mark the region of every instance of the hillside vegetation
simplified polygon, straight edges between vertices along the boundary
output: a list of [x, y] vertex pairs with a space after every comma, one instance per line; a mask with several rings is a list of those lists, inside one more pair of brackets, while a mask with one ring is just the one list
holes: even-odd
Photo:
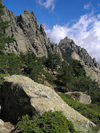
[[[92, 101], [92, 103], [100, 104], [100, 95], [99, 90], [100, 92], [99, 86], [97, 82], [93, 81], [88, 77], [86, 77], [83, 67], [80, 63], [79, 61], [70, 59], [70, 62], [65, 62], [67, 61], [62, 62], [59, 56], [55, 54], [49, 54], [48, 58], [42, 57], [41, 58], [37, 57], [32, 53], [29, 53], [25, 54], [21, 54], [20, 56], [12, 54], [10, 55], [2, 54], [0, 57], [0, 68], [4, 69], [4, 71], [5, 71], [11, 75], [14, 74], [20, 74], [25, 75], [29, 77], [35, 81], [40, 83], [44, 83], [44, 81], [48, 81], [49, 83], [54, 85], [56, 90], [61, 91], [59, 92], [76, 91], [81, 91], [91, 95]], [[54, 72], [56, 72], [56, 75], [53, 75]], [[53, 58], [50, 57], [52, 56]]]

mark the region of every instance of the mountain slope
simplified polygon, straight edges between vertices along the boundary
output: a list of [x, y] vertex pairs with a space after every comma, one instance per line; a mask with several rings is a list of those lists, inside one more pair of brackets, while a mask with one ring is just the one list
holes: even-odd
[[80, 62], [83, 66], [87, 76], [91, 77], [91, 79], [96, 80], [96, 83], [97, 81], [100, 85], [100, 69], [98, 63], [97, 63], [95, 58], [92, 59], [91, 57], [84, 48], [80, 48], [82, 47], [76, 45], [73, 40], [70, 39], [66, 37], [66, 38], [60, 41], [59, 46], [59, 47], [64, 55], [65, 56], [72, 57], [70, 58], [75, 59], [79, 61], [80, 61]]

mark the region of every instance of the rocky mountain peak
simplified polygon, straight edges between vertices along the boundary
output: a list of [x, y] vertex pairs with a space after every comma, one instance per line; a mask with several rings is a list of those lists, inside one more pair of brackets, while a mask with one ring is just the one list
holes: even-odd
[[73, 40], [72, 40], [67, 37], [66, 38], [60, 41], [59, 46], [59, 47], [64, 55], [69, 55], [67, 56], [73, 58], [71, 59], [75, 59], [79, 61], [80, 61], [81, 65], [82, 64], [85, 71], [87, 77], [88, 76], [92, 78], [90, 79], [97, 81], [100, 86], [100, 68], [98, 64], [99, 63], [97, 63], [95, 58], [92, 59], [91, 57], [84, 48], [80, 48], [82, 47], [76, 45]]
[[30, 11], [26, 10], [19, 16], [15, 16], [13, 12], [10, 12], [5, 6], [4, 12], [5, 10], [5, 13], [3, 17], [3, 20], [6, 21], [6, 20], [10, 22], [9, 26], [5, 31], [6, 36], [12, 37], [14, 38], [14, 42], [12, 43], [5, 44], [6, 50], [5, 52], [8, 53], [13, 53], [17, 54], [30, 52], [34, 52], [35, 55], [39, 57], [45, 56], [47, 57], [49, 52], [54, 53], [58, 53], [61, 57], [61, 53], [59, 49], [56, 45], [51, 43], [48, 39], [44, 30], [44, 28], [42, 24], [41, 23], [40, 27], [35, 16], [33, 12], [28, 12]]
[[66, 38], [60, 41], [59, 45], [60, 49], [64, 50], [62, 51], [68, 54], [74, 59], [76, 59], [85, 63], [85, 65], [89, 66], [90, 67], [95, 67], [99, 68], [98, 63], [97, 63], [95, 58], [92, 59], [91, 57], [85, 49], [80, 47], [81, 46], [77, 46], [74, 41], [70, 39], [67, 37]]
[[1, 3], [4, 5], [2, 0], [0, 0], [0, 4]]

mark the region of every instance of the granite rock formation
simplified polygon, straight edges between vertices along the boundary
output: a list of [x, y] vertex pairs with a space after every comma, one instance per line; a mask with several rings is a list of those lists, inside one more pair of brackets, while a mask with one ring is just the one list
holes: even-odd
[[80, 103], [87, 104], [91, 104], [91, 97], [88, 95], [82, 92], [74, 91], [76, 92], [68, 92], [64, 93], [70, 95], [73, 99], [79, 101]]
[[35, 82], [27, 77], [20, 75], [11, 75], [13, 76], [5, 77], [4, 80], [4, 84], [0, 93], [2, 94], [3, 104], [3, 108], [2, 110], [3, 116], [7, 119], [5, 120], [16, 121], [18, 117], [23, 115], [27, 113], [27, 114], [36, 115], [40, 115], [47, 111], [51, 110], [54, 111], [62, 111], [65, 116], [70, 120], [72, 121], [74, 125], [76, 130], [80, 130], [84, 133], [96, 133], [90, 128], [97, 126], [92, 122], [90, 121], [72, 108], [64, 102], [56, 92], [51, 88]]
[[4, 11], [3, 21], [7, 21], [11, 22], [8, 24], [10, 25], [5, 31], [6, 36], [13, 37], [14, 37], [14, 41], [13, 43], [9, 43], [5, 44], [6, 52], [7, 53], [13, 53], [17, 54], [30, 52], [34, 52], [35, 55], [39, 57], [45, 56], [47, 57], [49, 52], [54, 53], [58, 53], [61, 57], [61, 51], [60, 53], [59, 47], [58, 47], [54, 44], [50, 42], [50, 41], [47, 37], [42, 24], [41, 23], [40, 27], [33, 12], [28, 12], [30, 11], [26, 10], [19, 16], [15, 16], [13, 12], [10, 12], [5, 6]]
[[80, 48], [82, 47], [76, 45], [73, 40], [72, 40], [67, 37], [65, 38], [64, 39], [60, 41], [59, 46], [61, 50], [64, 50], [62, 51], [69, 54], [69, 56], [70, 56], [74, 59], [76, 59], [80, 61], [83, 61], [85, 65], [87, 65], [89, 67], [94, 67], [94, 66], [98, 68], [99, 67], [97, 61], [96, 63], [96, 59], [94, 58], [92, 59], [90, 55], [88, 53], [84, 48]]
[[66, 38], [60, 41], [59, 46], [59, 47], [64, 54], [69, 56], [73, 59], [75, 59], [79, 61], [80, 61], [81, 65], [82, 64], [87, 76], [88, 76], [93, 80], [94, 80], [100, 84], [100, 68], [98, 64], [99, 63], [97, 63], [95, 58], [92, 59], [90, 55], [88, 53], [84, 48], [80, 48], [82, 47], [76, 45], [73, 40], [72, 40], [67, 37]]

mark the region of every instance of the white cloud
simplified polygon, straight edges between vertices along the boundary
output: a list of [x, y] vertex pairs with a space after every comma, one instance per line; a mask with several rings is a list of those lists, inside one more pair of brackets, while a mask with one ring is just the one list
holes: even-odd
[[55, 1], [57, 0], [47, 0], [44, 2], [41, 1], [43, 0], [36, 0], [38, 1], [40, 5], [44, 6], [46, 8], [51, 8], [51, 10], [54, 10], [55, 5]]
[[59, 43], [59, 41], [67, 36], [72, 39], [74, 40], [74, 41], [77, 45], [83, 47], [81, 48], [85, 48], [92, 57], [93, 58], [95, 57], [99, 63], [100, 61], [100, 14], [99, 14], [96, 16], [95, 16], [92, 14], [87, 14], [82, 16], [81, 16], [79, 20], [74, 24], [70, 27], [69, 26], [68, 24], [67, 24], [63, 26], [57, 25], [57, 24], [53, 26], [53, 29], [45, 29], [46, 32], [48, 37], [50, 37], [51, 41], [51, 42], [58, 43]]
[[90, 2], [84, 5], [84, 9], [89, 10], [91, 8], [92, 4]]
[[67, 32], [67, 26], [65, 26], [55, 25], [52, 30], [48, 29], [46, 29], [46, 34], [47, 32], [48, 37], [50, 37], [50, 38], [53, 43], [57, 43], [66, 36]]

